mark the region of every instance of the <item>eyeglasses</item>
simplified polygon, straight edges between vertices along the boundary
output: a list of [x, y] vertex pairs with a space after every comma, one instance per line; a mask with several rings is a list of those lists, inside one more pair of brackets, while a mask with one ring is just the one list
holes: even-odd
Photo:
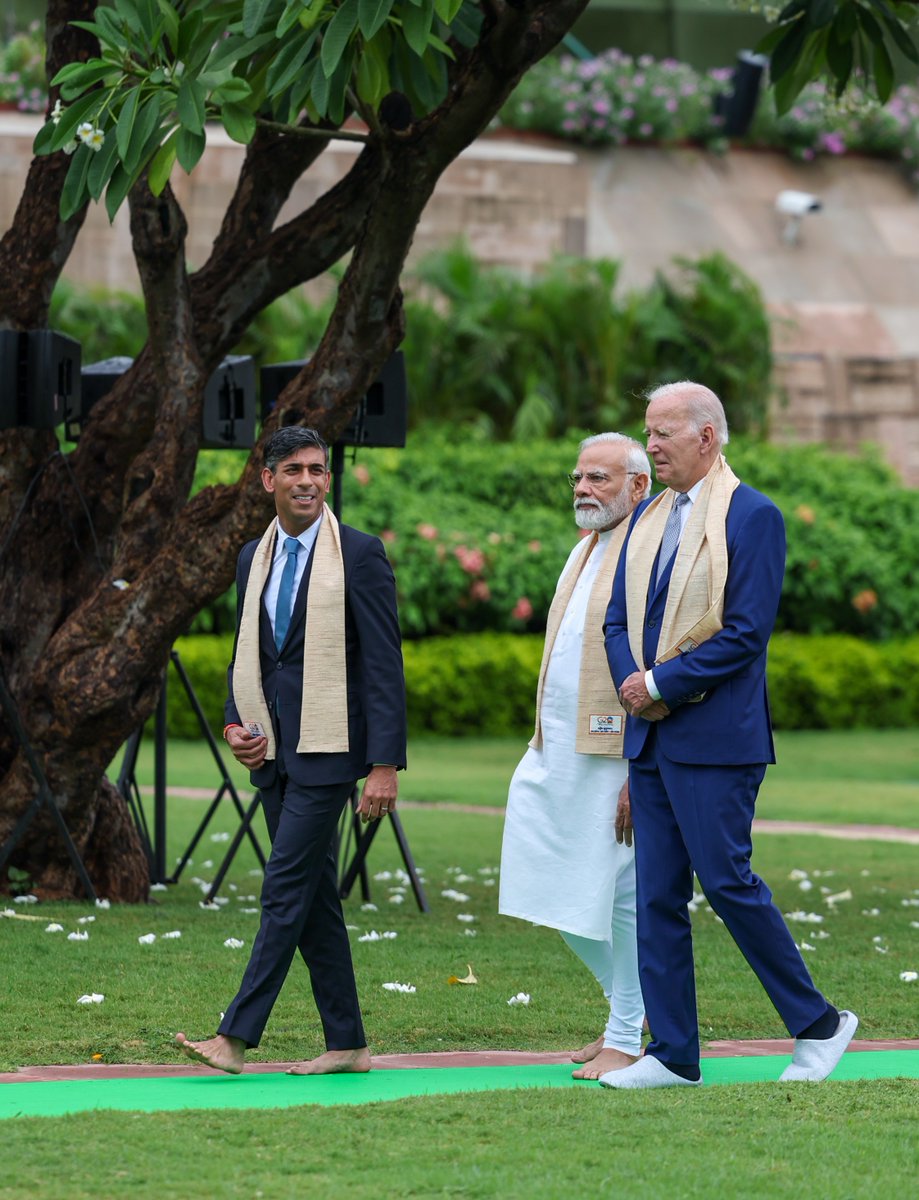
[[[612, 482], [612, 477], [605, 472], [593, 471], [583, 473], [576, 471], [567, 475], [568, 482], [572, 489], [576, 489], [585, 478], [592, 487], [599, 487]], [[639, 472], [623, 472], [627, 476], [634, 476]]]

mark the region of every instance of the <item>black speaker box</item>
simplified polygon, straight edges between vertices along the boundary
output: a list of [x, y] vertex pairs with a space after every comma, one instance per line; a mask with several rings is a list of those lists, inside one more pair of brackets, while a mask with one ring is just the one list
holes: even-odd
[[256, 397], [255, 364], [250, 356], [227, 356], [210, 378], [205, 388], [201, 448], [251, 448], [255, 445]]
[[767, 57], [748, 51], [740, 51], [731, 79], [732, 91], [729, 95], [716, 96], [715, 113], [724, 118], [723, 132], [726, 137], [742, 137], [747, 133], [756, 111], [762, 74], [768, 62]]
[[64, 420], [66, 405], [79, 402], [81, 346], [78, 342], [55, 331], [44, 329], [22, 332], [4, 331], [0, 345], [0, 427], [23, 426], [38, 429], [53, 429]]
[[[403, 351], [396, 350], [384, 365], [379, 376], [361, 400], [351, 421], [338, 439], [338, 444], [347, 446], [390, 447], [405, 447], [407, 432], [407, 381]], [[299, 372], [308, 360], [291, 361], [263, 366], [260, 373], [262, 420], [270, 413], [283, 389]]]
[[128, 370], [134, 361], [131, 357], [118, 356], [85, 365], [81, 371], [81, 392], [78, 403], [67, 405], [65, 435], [69, 441], [78, 442], [84, 425], [93, 406], [110, 391], [119, 377]]

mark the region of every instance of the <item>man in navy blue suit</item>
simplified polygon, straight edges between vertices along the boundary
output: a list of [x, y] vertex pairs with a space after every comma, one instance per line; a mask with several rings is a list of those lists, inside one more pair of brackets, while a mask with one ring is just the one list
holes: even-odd
[[230, 1073], [241, 1072], [246, 1049], [256, 1047], [297, 949], [306, 963], [326, 1042], [326, 1053], [291, 1070], [292, 1075], [369, 1071], [370, 1059], [361, 1019], [348, 938], [339, 898], [334, 847], [339, 818], [358, 779], [366, 777], [359, 808], [363, 820], [377, 820], [396, 809], [398, 770], [406, 765], [405, 691], [394, 578], [380, 540], [338, 522], [325, 502], [330, 484], [327, 445], [314, 430], [287, 426], [266, 444], [262, 484], [274, 500], [277, 515], [261, 538], [244, 546], [237, 567], [238, 615], [234, 658], [229, 669], [224, 738], [260, 793], [272, 847], [263, 882], [261, 923], [239, 992], [227, 1008], [215, 1038], [195, 1043], [181, 1033], [175, 1038], [188, 1058]]
[[751, 832], [757, 791], [774, 754], [766, 688], [766, 651], [778, 609], [785, 563], [785, 526], [778, 508], [766, 497], [738, 481], [720, 453], [729, 437], [722, 404], [707, 387], [681, 381], [651, 392], [646, 414], [647, 451], [666, 490], [637, 509], [620, 558], [605, 625], [607, 657], [627, 718], [624, 752], [630, 763], [630, 789], [636, 853], [639, 969], [652, 1041], [635, 1065], [601, 1076], [601, 1084], [616, 1089], [699, 1085], [701, 1074], [689, 903], [696, 873], [707, 898], [758, 977], [795, 1042], [793, 1060], [781, 1079], [820, 1081], [832, 1071], [854, 1035], [858, 1018], [829, 1004], [815, 986], [766, 884], [750, 870]]

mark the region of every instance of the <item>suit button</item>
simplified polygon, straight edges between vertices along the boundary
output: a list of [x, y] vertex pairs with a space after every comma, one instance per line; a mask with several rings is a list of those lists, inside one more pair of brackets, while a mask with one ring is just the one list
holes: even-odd
[[283, 669], [283, 663], [279, 660], [276, 665], [276, 669], [279, 671]]
[[647, 624], [648, 628], [656, 628], [656, 620], [652, 618], [648, 620]]

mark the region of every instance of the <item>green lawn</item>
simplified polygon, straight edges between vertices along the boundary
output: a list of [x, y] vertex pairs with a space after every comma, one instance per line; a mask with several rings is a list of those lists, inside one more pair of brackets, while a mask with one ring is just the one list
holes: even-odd
[[[75, 1200], [268, 1197], [373, 1200], [385, 1195], [556, 1199], [595, 1194], [657, 1199], [759, 1197], [867, 1200], [914, 1191], [919, 1082], [898, 1080], [799, 1087], [755, 1084], [632, 1096], [593, 1088], [417, 1098], [363, 1107], [139, 1114], [103, 1113], [2, 1122], [6, 1171], [0, 1199]], [[404, 825], [426, 884], [432, 913], [419, 914], [410, 893], [394, 904], [401, 861], [390, 829], [382, 827], [370, 858], [372, 898], [378, 910], [364, 912], [357, 894], [346, 902], [370, 1047], [377, 1053], [484, 1047], [557, 1050], [581, 1045], [599, 1032], [605, 1013], [600, 992], [554, 932], [497, 916], [497, 879], [502, 819], [488, 811], [456, 812], [421, 805], [404, 811]], [[231, 870], [220, 911], [202, 911], [196, 879], [211, 880], [236, 823], [225, 800], [180, 883], [154, 895], [154, 904], [94, 911], [86, 904], [48, 904], [17, 911], [40, 920], [0, 920], [4, 1004], [0, 1014], [0, 1069], [49, 1062], [176, 1062], [170, 1039], [179, 1027], [196, 1036], [209, 1034], [238, 983], [254, 933], [259, 882], [250, 849], [243, 847]], [[754, 865], [770, 882], [783, 913], [817, 913], [821, 923], [790, 922], [817, 982], [835, 1002], [859, 1013], [863, 1038], [919, 1037], [918, 984], [899, 980], [902, 970], [919, 970], [919, 849], [907, 845], [778, 835], [759, 838]], [[764, 815], [816, 820], [869, 819], [842, 798], [851, 790], [902, 790], [903, 809], [873, 817], [886, 823], [917, 823], [904, 798], [916, 794], [914, 736], [785, 734]], [[693, 917], [702, 1038], [783, 1036], [781, 1024], [721, 924], [703, 908]], [[498, 806], [523, 744], [512, 742], [419, 742], [404, 780], [405, 798]], [[309, 1057], [320, 1049], [312, 1000], [302, 969], [293, 970], [254, 1060]], [[215, 785], [198, 746], [170, 746], [170, 787]], [[169, 859], [182, 852], [205, 807], [201, 800], [169, 798]], [[470, 966], [479, 980], [473, 987], [448, 984]], [[101, 1005], [78, 1006], [77, 996], [94, 991], [106, 995]], [[358, 941], [370, 929], [397, 932], [393, 940]], [[386, 981], [413, 983], [411, 996], [383, 990]], [[505, 1001], [520, 990], [531, 994], [530, 1006], [509, 1007]], [[66, 930], [89, 931], [88, 941], [68, 942]], [[146, 750], [139, 768], [140, 782], [150, 782]], [[847, 890], [852, 897], [830, 906], [825, 897]], [[448, 887], [468, 897], [460, 903], [441, 896]], [[231, 936], [247, 943], [241, 951], [223, 946]], [[150, 931], [160, 935], [152, 946], [136, 940]], [[44, 932], [55, 918], [66, 932]]]
[[[919, 736], [915, 730], [857, 730], [844, 732], [779, 732], [776, 736], [778, 762], [767, 773], [758, 804], [758, 815], [765, 818], [840, 823], [873, 823], [919, 827]], [[409, 768], [400, 779], [402, 798], [417, 802], [504, 806], [509, 779], [526, 748], [526, 737], [501, 739], [417, 738], [409, 746]], [[204, 743], [171, 741], [168, 750], [168, 786], [217, 788], [220, 777]], [[142, 785], [152, 785], [152, 744], [143, 743], [137, 774]], [[248, 790], [248, 775], [226, 754], [236, 786]]]

